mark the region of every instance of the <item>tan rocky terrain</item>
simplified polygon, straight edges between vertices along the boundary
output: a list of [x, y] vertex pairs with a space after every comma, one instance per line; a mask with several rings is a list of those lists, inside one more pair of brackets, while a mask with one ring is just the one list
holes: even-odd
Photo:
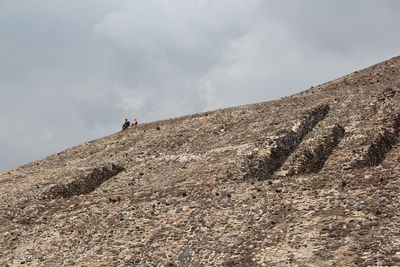
[[40, 160], [0, 174], [0, 266], [301, 266], [353, 266], [400, 265], [400, 147], [399, 143], [400, 119], [400, 56], [280, 100], [225, 109], [145, 124], [72, 148]]

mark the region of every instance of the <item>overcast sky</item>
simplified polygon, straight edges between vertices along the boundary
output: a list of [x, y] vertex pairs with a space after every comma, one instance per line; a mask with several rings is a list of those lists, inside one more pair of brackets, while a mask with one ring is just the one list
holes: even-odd
[[141, 123], [231, 106], [267, 101], [290, 95], [400, 54], [400, 1], [393, 0], [163, 0], [0, 0], [0, 172], [96, 138], [111, 134], [120, 130], [123, 120], [137, 118]]

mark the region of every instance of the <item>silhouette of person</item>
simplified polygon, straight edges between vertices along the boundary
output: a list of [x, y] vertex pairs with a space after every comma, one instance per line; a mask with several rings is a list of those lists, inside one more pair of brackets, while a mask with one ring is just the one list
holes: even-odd
[[122, 131], [123, 130], [127, 129], [130, 125], [130, 123], [126, 118], [125, 121], [122, 127]]

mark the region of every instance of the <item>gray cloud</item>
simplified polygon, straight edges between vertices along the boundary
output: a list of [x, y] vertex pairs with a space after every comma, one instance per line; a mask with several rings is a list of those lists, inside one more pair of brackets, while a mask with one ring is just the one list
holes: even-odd
[[136, 117], [142, 122], [155, 120], [229, 106], [265, 101], [288, 95], [399, 54], [400, 37], [396, 34], [400, 19], [396, 12], [400, 7], [398, 0], [319, 1], [315, 0], [273, 1], [249, 0], [196, 0], [192, 1], [164, 0], [133, 1], [123, 0], [110, 1], [102, 0], [77, 1], [45, 0], [20, 3], [10, 0], [1, 0], [0, 5], [0, 148], [0, 170], [5, 170], [75, 145], [119, 130], [123, 119]]
[[92, 129], [96, 124], [105, 125], [113, 124], [116, 118], [120, 117], [124, 113], [123, 108], [119, 106], [120, 100], [118, 96], [113, 92], [109, 92], [109, 93], [97, 96], [93, 96], [87, 99], [82, 99], [77, 103], [75, 108], [84, 122], [86, 127]]

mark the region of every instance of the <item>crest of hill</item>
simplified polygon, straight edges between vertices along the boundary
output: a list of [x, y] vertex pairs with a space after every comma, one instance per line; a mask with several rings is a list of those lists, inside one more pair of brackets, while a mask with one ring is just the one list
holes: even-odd
[[75, 265], [140, 266], [328, 266], [400, 265], [399, 225], [400, 153], [399, 141], [400, 121], [400, 56], [365, 69], [280, 100], [213, 111], [145, 124], [64, 151], [43, 159], [0, 174], [0, 263], [4, 265], [27, 264], [49, 266]]

